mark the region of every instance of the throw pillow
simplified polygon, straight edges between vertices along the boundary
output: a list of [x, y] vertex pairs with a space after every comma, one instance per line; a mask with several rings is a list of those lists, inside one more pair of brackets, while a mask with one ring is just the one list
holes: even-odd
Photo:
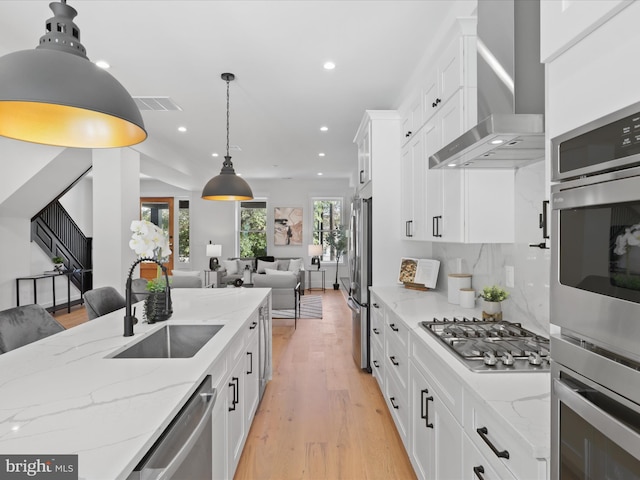
[[222, 261], [221, 262], [223, 267], [226, 269], [227, 275], [233, 275], [238, 273], [238, 261], [236, 260], [224, 260]]
[[196, 271], [180, 270], [174, 269], [171, 274], [172, 276], [179, 277], [179, 276], [186, 277], [192, 276], [193, 277], [200, 277], [200, 271]]
[[267, 262], [262, 260], [258, 260], [257, 263], [257, 273], [265, 273], [265, 269], [268, 268], [276, 270], [277, 268], [277, 262]]
[[288, 271], [289, 267], [289, 259], [279, 259], [281, 260], [277, 260], [277, 270], [284, 271]]
[[286, 271], [282, 271], [270, 268], [265, 269], [265, 271], [266, 275], [280, 276], [294, 276], [293, 272]]
[[245, 269], [247, 265], [251, 271], [253, 271], [254, 265], [254, 261], [250, 259], [248, 260], [238, 260], [238, 273], [243, 273]]
[[289, 261], [288, 271], [296, 273], [300, 271], [302, 268], [302, 259], [293, 259]]

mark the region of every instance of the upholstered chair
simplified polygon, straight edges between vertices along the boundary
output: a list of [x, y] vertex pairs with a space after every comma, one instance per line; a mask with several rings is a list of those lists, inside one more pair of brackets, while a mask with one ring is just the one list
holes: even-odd
[[300, 293], [300, 284], [295, 276], [292, 272], [291, 275], [280, 275], [276, 276], [266, 275], [255, 275], [253, 278], [253, 284], [254, 288], [272, 288], [271, 294], [272, 308], [277, 310], [290, 309], [294, 309], [294, 328], [297, 328], [297, 320], [299, 311]]
[[8, 309], [0, 312], [0, 354], [4, 353], [65, 330], [65, 328], [58, 322], [40, 305], [34, 304]]
[[84, 300], [89, 320], [91, 320], [125, 307], [125, 299], [114, 287], [106, 286], [87, 291], [84, 295]]

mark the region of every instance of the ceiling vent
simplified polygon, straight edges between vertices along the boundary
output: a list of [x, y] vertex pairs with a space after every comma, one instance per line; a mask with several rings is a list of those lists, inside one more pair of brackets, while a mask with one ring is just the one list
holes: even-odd
[[169, 97], [153, 97], [147, 96], [145, 97], [133, 97], [134, 100], [140, 111], [182, 111], [182, 108], [178, 105]]

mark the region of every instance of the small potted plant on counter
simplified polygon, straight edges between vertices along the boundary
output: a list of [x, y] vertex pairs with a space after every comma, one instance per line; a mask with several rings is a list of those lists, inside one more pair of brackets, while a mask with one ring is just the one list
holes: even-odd
[[492, 285], [494, 286], [484, 287], [482, 291], [478, 296], [483, 299], [483, 319], [496, 320], [502, 320], [502, 315], [501, 302], [507, 299], [509, 295], [509, 293], [498, 285]]
[[346, 252], [347, 244], [347, 232], [342, 226], [338, 226], [333, 232], [331, 232], [327, 239], [327, 244], [334, 250], [336, 265], [335, 281], [333, 285], [334, 290], [338, 290], [339, 288], [338, 278], [339, 262], [342, 255]]

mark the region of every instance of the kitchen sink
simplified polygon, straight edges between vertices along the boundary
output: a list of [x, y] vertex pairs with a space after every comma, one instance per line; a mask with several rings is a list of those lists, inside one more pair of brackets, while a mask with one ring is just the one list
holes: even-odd
[[147, 335], [137, 342], [119, 353], [115, 354], [111, 358], [191, 358], [212, 338], [216, 335], [223, 325], [167, 325], [156, 331]]

